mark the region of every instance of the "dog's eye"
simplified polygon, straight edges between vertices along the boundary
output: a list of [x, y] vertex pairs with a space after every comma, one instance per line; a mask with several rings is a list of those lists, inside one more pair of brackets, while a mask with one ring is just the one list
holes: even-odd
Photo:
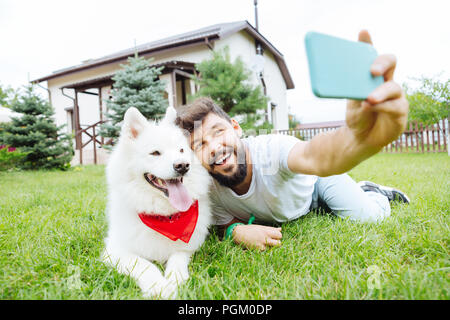
[[154, 152], [150, 153], [150, 155], [157, 156], [161, 155], [160, 154], [160, 152], [158, 151], [152, 151]]
[[180, 150], [180, 153], [183, 153], [184, 151], [184, 149], [182, 147]]

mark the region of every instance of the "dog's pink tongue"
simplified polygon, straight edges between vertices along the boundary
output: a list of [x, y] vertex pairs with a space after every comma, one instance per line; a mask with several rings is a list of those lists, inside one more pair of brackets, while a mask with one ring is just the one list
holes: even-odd
[[192, 200], [188, 194], [187, 190], [182, 183], [178, 181], [176, 182], [171, 182], [167, 180], [166, 179], [166, 184], [168, 189], [169, 199], [169, 201], [173, 207], [182, 212], [188, 210], [191, 205], [193, 201]]

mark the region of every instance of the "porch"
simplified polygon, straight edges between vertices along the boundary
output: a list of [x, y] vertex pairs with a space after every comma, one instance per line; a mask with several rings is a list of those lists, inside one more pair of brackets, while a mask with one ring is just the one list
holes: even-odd
[[[86, 164], [105, 164], [108, 158], [109, 152], [102, 147], [108, 145], [112, 143], [112, 139], [106, 139], [98, 134], [99, 130], [99, 125], [107, 121], [105, 114], [108, 110], [106, 101], [111, 98], [111, 92], [114, 82], [112, 78], [115, 74], [111, 74], [81, 82], [73, 83], [64, 86], [60, 88], [62, 94], [74, 102], [69, 107], [65, 108], [68, 128], [74, 135], [75, 156], [72, 160], [71, 165]], [[168, 101], [169, 106], [176, 107], [187, 103], [187, 97], [198, 90], [192, 80], [196, 75], [194, 63], [174, 60], [152, 65], [150, 67], [164, 67], [159, 78], [167, 83], [165, 93], [165, 97]], [[85, 105], [80, 101], [83, 96], [98, 97], [95, 103], [91, 98], [89, 102]]]

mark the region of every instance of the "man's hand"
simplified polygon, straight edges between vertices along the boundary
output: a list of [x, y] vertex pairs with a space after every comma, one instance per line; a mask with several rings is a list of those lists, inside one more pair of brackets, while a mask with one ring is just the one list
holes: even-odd
[[[385, 82], [373, 91], [365, 101], [349, 100], [347, 104], [346, 122], [348, 127], [352, 130], [358, 142], [362, 143], [368, 147], [372, 147], [378, 151], [383, 147], [397, 138], [404, 130], [406, 126], [407, 116], [409, 107], [401, 86], [393, 81], [393, 77], [396, 64], [396, 57], [393, 55], [379, 55], [371, 66], [371, 73], [375, 76], [383, 76]], [[359, 33], [359, 41], [372, 44], [371, 38], [368, 31], [364, 30]]]
[[233, 231], [233, 240], [237, 243], [243, 245], [248, 248], [256, 248], [264, 251], [267, 247], [277, 246], [281, 245], [281, 239], [282, 237], [281, 228], [276, 228], [267, 226], [257, 225], [237, 225]]
[[[401, 87], [393, 81], [393, 77], [397, 59], [392, 55], [379, 55], [371, 66], [371, 73], [375, 76], [384, 76], [384, 83], [371, 92], [367, 99], [363, 101], [349, 100], [347, 104], [346, 125], [334, 131], [317, 135], [308, 142], [300, 141], [293, 147], [288, 156], [288, 166], [292, 172], [322, 176], [330, 176], [345, 173], [366, 159], [380, 151], [383, 147], [398, 138], [406, 127], [409, 106]], [[359, 41], [372, 44], [369, 33], [364, 30], [359, 33]]]

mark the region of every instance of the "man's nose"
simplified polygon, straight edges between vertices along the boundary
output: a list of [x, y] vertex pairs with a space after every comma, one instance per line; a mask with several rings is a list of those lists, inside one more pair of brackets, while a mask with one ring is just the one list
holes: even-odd
[[190, 165], [188, 162], [184, 161], [175, 161], [173, 165], [174, 170], [180, 174], [183, 175], [187, 172], [189, 171]]

